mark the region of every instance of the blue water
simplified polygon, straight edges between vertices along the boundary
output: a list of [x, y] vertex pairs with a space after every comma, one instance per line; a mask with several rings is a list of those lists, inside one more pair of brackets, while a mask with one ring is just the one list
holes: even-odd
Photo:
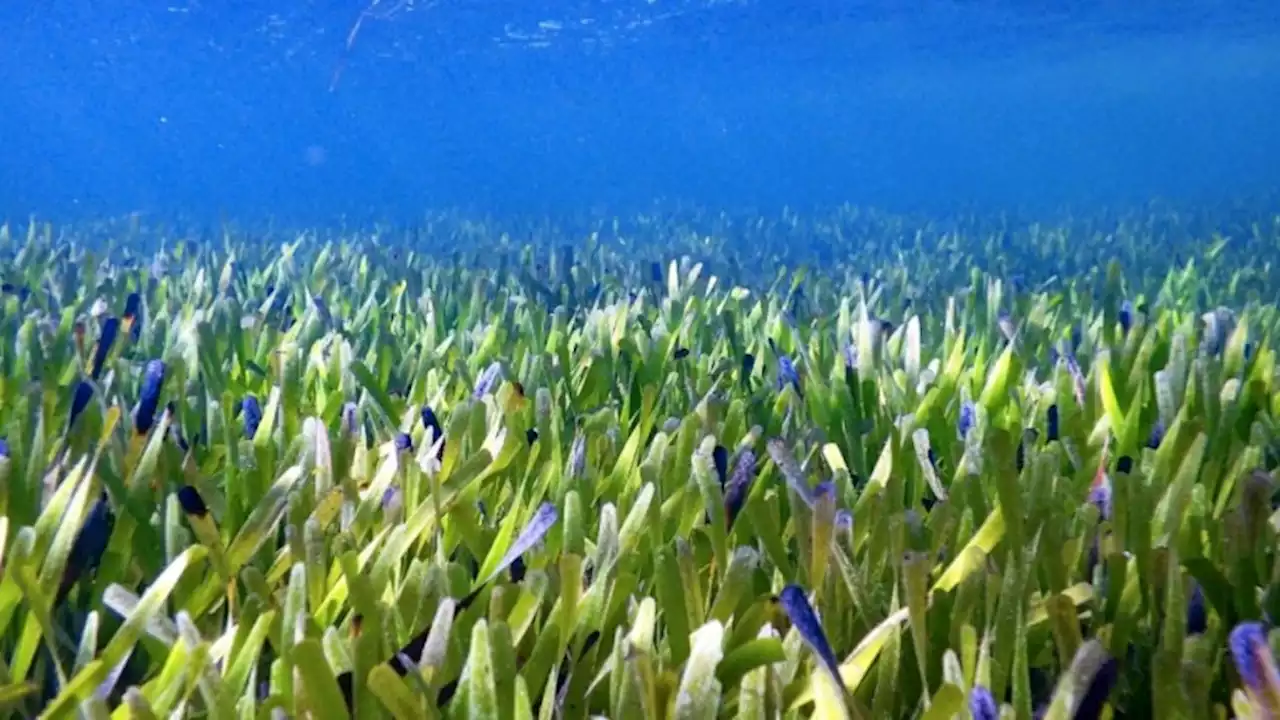
[[809, 207], [844, 202], [920, 211], [1113, 206], [1159, 198], [1202, 203], [1271, 192], [1280, 182], [1280, 10], [1271, 2], [922, 2], [640, 1], [418, 0], [394, 11], [382, 0], [345, 53], [346, 37], [366, 6], [359, 2], [247, 2], [178, 0], [107, 2], [6, 2], [0, 12], [0, 217], [88, 217], [129, 212], [325, 223], [339, 216], [410, 221], [426, 208], [459, 207], [480, 213], [573, 212], [594, 208], [626, 213], [663, 199], [729, 208]]

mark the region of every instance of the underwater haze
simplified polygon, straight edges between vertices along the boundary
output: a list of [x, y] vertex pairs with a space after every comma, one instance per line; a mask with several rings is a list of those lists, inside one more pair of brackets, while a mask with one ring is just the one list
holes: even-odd
[[1161, 197], [1194, 204], [1264, 194], [1280, 185], [1280, 14], [1271, 2], [1175, 1], [1040, 3], [999, 0], [904, 2], [741, 0], [423, 0], [234, 2], [28, 2], [0, 7], [6, 38], [0, 49], [0, 216], [73, 218], [132, 212], [203, 219], [270, 218], [321, 224], [339, 216], [410, 221], [427, 208], [456, 207], [489, 214], [574, 212], [591, 207], [626, 213], [662, 199], [719, 207], [809, 207], [852, 202], [902, 211], [1115, 206]]

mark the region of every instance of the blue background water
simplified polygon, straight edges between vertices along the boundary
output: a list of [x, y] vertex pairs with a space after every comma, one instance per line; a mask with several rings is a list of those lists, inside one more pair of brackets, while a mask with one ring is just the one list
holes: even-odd
[[1129, 203], [1155, 196], [1200, 202], [1264, 192], [1280, 184], [1280, 11], [1273, 2], [1143, 1], [1041, 4], [1006, 2], [786, 2], [466, 0], [424, 2], [361, 25], [335, 91], [329, 89], [347, 34], [365, 6], [355, 2], [118, 1], [12, 2], [0, 7], [0, 217], [79, 217], [135, 211], [322, 222], [340, 215], [409, 220], [426, 207], [461, 206], [480, 212], [557, 212], [604, 206], [622, 212], [665, 198], [729, 207], [807, 206], [850, 201], [909, 211]]

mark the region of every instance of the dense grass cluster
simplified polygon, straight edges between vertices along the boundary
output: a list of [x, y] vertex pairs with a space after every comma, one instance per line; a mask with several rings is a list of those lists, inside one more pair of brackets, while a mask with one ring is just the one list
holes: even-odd
[[1039, 225], [1010, 218], [912, 219], [847, 208], [820, 215], [739, 216], [690, 210], [626, 218], [509, 224], [438, 214], [412, 229], [291, 234], [229, 230], [212, 239], [132, 222], [60, 229], [34, 224], [0, 229], [0, 704], [19, 717], [714, 718], [1278, 717], [1280, 682], [1267, 633], [1280, 611], [1280, 515], [1274, 509], [1280, 394], [1276, 347], [1280, 218], [1240, 207], [1185, 213], [1157, 208]]

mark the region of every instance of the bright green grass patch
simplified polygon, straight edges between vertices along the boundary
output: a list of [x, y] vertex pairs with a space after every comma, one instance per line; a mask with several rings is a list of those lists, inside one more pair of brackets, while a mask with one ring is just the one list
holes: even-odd
[[1202, 237], [1163, 214], [1022, 228], [1013, 245], [998, 221], [965, 220], [958, 229], [847, 209], [824, 218], [645, 220], [599, 225], [583, 244], [543, 228], [525, 247], [482, 225], [437, 217], [433, 248], [384, 234], [252, 239], [229, 233], [217, 247], [170, 242], [164, 265], [127, 260], [122, 248], [155, 238], [137, 224], [104, 245], [5, 227], [0, 359], [0, 704], [18, 716], [377, 717], [571, 718], [846, 717], [1055, 717], [1260, 717], [1280, 704], [1280, 683], [1259, 622], [1280, 615], [1280, 564], [1272, 471], [1279, 461], [1274, 260], [1280, 259], [1280, 224], [1227, 217], [1233, 235]]

